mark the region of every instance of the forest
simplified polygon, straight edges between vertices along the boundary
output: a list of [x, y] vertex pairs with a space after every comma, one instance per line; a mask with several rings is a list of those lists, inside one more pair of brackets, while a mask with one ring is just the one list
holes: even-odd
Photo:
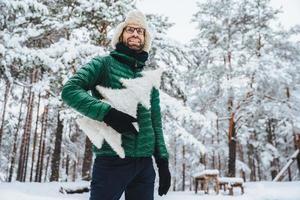
[[[197, 12], [193, 14], [192, 22], [197, 25], [197, 36], [187, 43], [183, 44], [166, 36], [166, 32], [173, 24], [168, 17], [162, 15], [146, 14], [153, 36], [153, 42], [146, 69], [164, 68], [160, 91], [164, 134], [170, 157], [172, 191], [192, 190], [194, 186], [193, 178], [195, 174], [207, 169], [217, 169], [222, 176], [239, 177], [246, 181], [272, 181], [300, 146], [300, 40], [296, 40], [300, 33], [300, 25], [285, 30], [278, 22], [277, 16], [282, 11], [271, 8], [269, 0], [204, 0], [197, 3]], [[136, 8], [135, 0], [8, 0], [0, 0], [0, 182], [50, 182], [54, 181], [67, 182], [91, 179], [91, 170], [93, 161], [92, 144], [75, 122], [80, 115], [61, 100], [61, 89], [65, 82], [82, 66], [96, 56], [108, 54], [112, 49], [110, 42], [115, 26], [123, 21], [128, 11]], [[286, 181], [300, 181], [300, 153], [295, 160], [290, 166], [282, 179]]]

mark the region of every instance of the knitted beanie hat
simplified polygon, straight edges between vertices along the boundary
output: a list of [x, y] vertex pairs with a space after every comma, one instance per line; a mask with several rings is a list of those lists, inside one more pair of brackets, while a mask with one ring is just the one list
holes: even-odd
[[122, 33], [124, 28], [128, 25], [137, 25], [145, 29], [145, 44], [143, 48], [143, 49], [145, 52], [149, 52], [151, 45], [152, 38], [151, 37], [145, 15], [141, 12], [137, 10], [133, 10], [129, 12], [124, 22], [122, 22], [116, 26], [115, 32], [112, 38], [111, 44], [113, 48], [116, 48], [116, 45], [119, 41], [119, 39]]

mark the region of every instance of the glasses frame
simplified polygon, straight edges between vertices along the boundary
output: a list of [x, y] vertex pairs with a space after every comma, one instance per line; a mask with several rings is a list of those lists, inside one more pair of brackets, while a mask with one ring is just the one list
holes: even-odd
[[136, 31], [138, 35], [144, 35], [145, 33], [145, 29], [140, 27], [138, 27], [126, 26], [124, 29], [125, 32], [129, 34], [132, 34]]

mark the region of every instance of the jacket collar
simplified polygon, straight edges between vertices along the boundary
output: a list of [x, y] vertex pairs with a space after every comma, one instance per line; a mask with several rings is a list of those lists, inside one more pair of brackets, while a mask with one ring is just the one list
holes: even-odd
[[111, 52], [110, 53], [111, 56], [117, 60], [131, 67], [133, 71], [142, 71], [146, 61], [148, 58], [148, 53], [144, 51], [138, 53], [121, 43], [119, 43], [116, 45], [116, 49]]

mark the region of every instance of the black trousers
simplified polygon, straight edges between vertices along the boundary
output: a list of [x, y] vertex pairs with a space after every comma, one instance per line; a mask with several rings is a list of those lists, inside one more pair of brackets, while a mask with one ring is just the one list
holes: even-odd
[[90, 200], [119, 200], [123, 192], [125, 191], [125, 200], [153, 200], [154, 191], [155, 171], [153, 167], [152, 157], [135, 158], [129, 157], [122, 159], [118, 157], [106, 157], [98, 156], [95, 160], [93, 167], [90, 196]]

